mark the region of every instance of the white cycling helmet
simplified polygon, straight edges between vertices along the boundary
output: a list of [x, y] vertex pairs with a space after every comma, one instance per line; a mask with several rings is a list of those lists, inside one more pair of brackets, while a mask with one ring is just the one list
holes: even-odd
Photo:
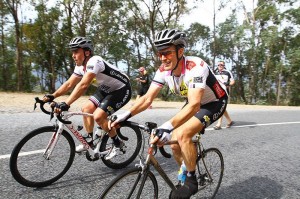
[[78, 36], [78, 37], [73, 38], [69, 43], [68, 47], [72, 50], [74, 50], [80, 48], [87, 49], [91, 51], [91, 54], [93, 54], [94, 49], [93, 44], [91, 40], [84, 37], [82, 37]]
[[173, 44], [173, 45], [181, 47], [186, 47], [187, 45], [186, 34], [183, 32], [176, 29], [167, 29], [163, 30], [158, 33], [157, 34], [155, 39], [154, 44], [157, 49], [158, 50], [162, 50], [168, 47]]

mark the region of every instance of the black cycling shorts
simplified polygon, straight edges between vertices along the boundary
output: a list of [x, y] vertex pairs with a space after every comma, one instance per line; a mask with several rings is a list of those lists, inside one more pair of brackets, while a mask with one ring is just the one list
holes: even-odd
[[226, 98], [222, 98], [217, 101], [212, 102], [202, 105], [201, 105], [200, 109], [195, 115], [195, 117], [199, 119], [200, 121], [204, 126], [204, 128], [208, 127], [210, 125], [221, 117], [225, 111], [227, 106], [228, 100], [227, 96]]
[[121, 108], [129, 102], [131, 98], [131, 87], [129, 84], [117, 90], [110, 93], [107, 93], [102, 91], [98, 88], [93, 96], [91, 96], [89, 100], [93, 102], [95, 106], [100, 108], [104, 111], [109, 115], [111, 115]]

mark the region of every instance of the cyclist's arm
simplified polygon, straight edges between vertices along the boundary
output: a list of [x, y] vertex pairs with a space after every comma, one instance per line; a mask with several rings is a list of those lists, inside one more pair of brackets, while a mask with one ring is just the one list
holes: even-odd
[[180, 126], [190, 119], [192, 117], [200, 110], [201, 100], [204, 92], [204, 88], [189, 88], [188, 93], [188, 104], [182, 109], [172, 118], [170, 120], [171, 123], [174, 128], [176, 128]]
[[137, 100], [136, 100], [134, 105], [130, 110], [132, 116], [137, 114], [145, 110], [151, 105], [153, 101], [156, 97], [160, 91], [161, 89], [162, 88], [155, 85], [151, 84], [151, 85], [148, 90], [146, 94], [141, 97]]
[[96, 76], [97, 75], [91, 72], [87, 72], [83, 77], [79, 83], [76, 86], [69, 97], [67, 99], [65, 102], [66, 104], [70, 105], [75, 101], [81, 96], [83, 95], [91, 83], [91, 82]]
[[58, 88], [53, 94], [54, 98], [56, 98], [67, 93], [70, 90], [75, 87], [78, 82], [80, 82], [81, 78], [75, 75], [71, 75], [71, 77]]

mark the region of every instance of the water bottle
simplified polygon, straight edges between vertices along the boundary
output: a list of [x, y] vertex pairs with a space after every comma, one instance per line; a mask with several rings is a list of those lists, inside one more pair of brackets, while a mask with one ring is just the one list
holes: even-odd
[[181, 183], [183, 185], [186, 179], [187, 173], [186, 167], [184, 162], [183, 160], [179, 171], [178, 172], [178, 177], [179, 183]]

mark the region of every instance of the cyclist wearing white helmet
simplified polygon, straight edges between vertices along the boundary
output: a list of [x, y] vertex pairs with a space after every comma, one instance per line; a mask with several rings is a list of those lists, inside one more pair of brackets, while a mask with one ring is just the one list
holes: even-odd
[[108, 126], [113, 127], [119, 122], [123, 121], [147, 109], [162, 88], [166, 83], [169, 87], [171, 92], [186, 98], [187, 101], [183, 108], [173, 117], [158, 127], [155, 133], [155, 137], [151, 141], [151, 143], [157, 143], [159, 147], [169, 140], [178, 140], [179, 145], [171, 145], [174, 157], [179, 166], [184, 162], [187, 168], [186, 179], [183, 185], [171, 193], [171, 198], [188, 198], [199, 190], [195, 172], [196, 166], [196, 157], [197, 153], [194, 145], [192, 141], [193, 136], [214, 122], [224, 113], [227, 103], [227, 95], [225, 86], [220, 84], [206, 62], [198, 57], [188, 56], [184, 56], [184, 49], [187, 45], [186, 35], [184, 32], [174, 29], [167, 29], [159, 32], [156, 36], [154, 43], [158, 52], [157, 54], [162, 63], [158, 69], [147, 93], [136, 101], [135, 105], [123, 114], [117, 115], [117, 120]]
[[[109, 132], [109, 136], [113, 139], [115, 147], [105, 158], [109, 159], [116, 155], [122, 146], [121, 142], [117, 136], [115, 129], [113, 131], [109, 131], [107, 117], [115, 112], [125, 105], [131, 99], [131, 88], [129, 78], [117, 68], [106, 61], [99, 56], [94, 56], [94, 47], [92, 41], [84, 37], [75, 37], [70, 42], [68, 46], [72, 52], [72, 57], [76, 64], [74, 71], [70, 78], [59, 88], [52, 94], [48, 94], [44, 96], [44, 101], [53, 101], [53, 99], [65, 94], [70, 90], [73, 89], [73, 90], [69, 97], [64, 102], [60, 103], [56, 109], [56, 111], [65, 111], [69, 109], [71, 104], [84, 94], [88, 87], [92, 84], [97, 87], [97, 89], [94, 95], [90, 97], [89, 101], [82, 107], [82, 112], [93, 113], [94, 117], [83, 117], [85, 128], [88, 134], [86, 141], [92, 145], [92, 134], [94, 126], [94, 120], [104, 131]], [[76, 152], [81, 152], [86, 150], [82, 145], [76, 146]]]

